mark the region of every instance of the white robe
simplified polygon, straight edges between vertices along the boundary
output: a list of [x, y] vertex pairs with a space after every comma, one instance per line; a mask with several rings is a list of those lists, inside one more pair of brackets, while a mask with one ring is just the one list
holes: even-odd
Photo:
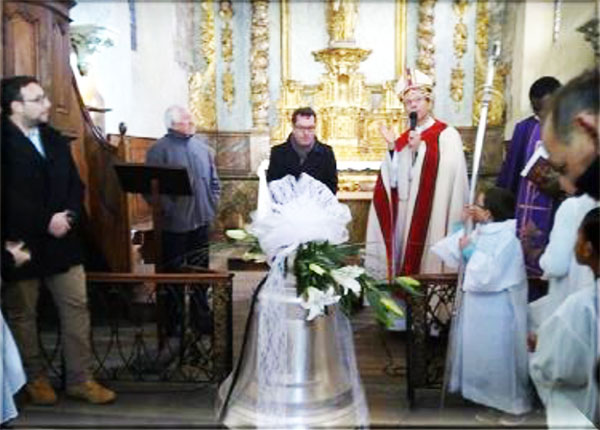
[[[447, 235], [451, 230], [452, 224], [461, 219], [462, 210], [468, 199], [468, 183], [466, 165], [461, 137], [455, 128], [448, 126], [439, 134], [439, 162], [430, 220], [421, 265], [420, 273], [441, 273], [451, 271], [445, 268], [441, 260], [429, 252], [432, 245]], [[392, 187], [397, 187], [399, 198], [395, 240], [395, 255], [400, 256], [396, 263], [398, 268], [402, 266], [404, 253], [419, 187], [421, 172], [426, 151], [426, 144], [422, 141], [413, 164], [411, 149], [407, 147], [391, 156], [387, 150], [381, 166], [381, 175], [388, 197]], [[373, 202], [369, 212], [366, 236], [366, 246], [365, 267], [371, 275], [379, 279], [385, 279], [387, 274], [386, 250], [383, 236]], [[422, 128], [417, 128], [417, 132], [423, 132], [435, 123], [431, 117]]]
[[[526, 332], [527, 328], [527, 281], [522, 248], [516, 236], [516, 220], [478, 225], [472, 237], [476, 247], [466, 266], [462, 288], [464, 293], [457, 324], [449, 389], [472, 401], [513, 414], [523, 414], [531, 409], [530, 390], [528, 384]], [[465, 234], [462, 229], [434, 245], [432, 251], [441, 257], [448, 266], [457, 267], [462, 257], [458, 240]]]
[[0, 369], [0, 378], [2, 393], [2, 411], [0, 417], [0, 424], [17, 417], [17, 409], [13, 397], [26, 382], [26, 377], [22, 365], [18, 350], [9, 328], [0, 311], [0, 355], [2, 363]]
[[548, 294], [529, 304], [529, 330], [536, 333], [543, 321], [549, 317], [564, 301], [569, 295], [581, 289], [595, 286], [593, 273], [589, 267], [578, 264], [574, 254], [574, 247], [576, 242], [578, 229], [585, 215], [592, 209], [598, 206], [598, 202], [585, 194], [577, 197], [571, 197], [562, 202], [556, 213], [553, 227], [545, 250], [540, 259], [540, 266], [544, 272], [542, 277], [549, 281]]
[[530, 374], [540, 397], [546, 406], [548, 425], [555, 428], [565, 424], [583, 426], [581, 421], [574, 423], [572, 418], [578, 414], [572, 412], [571, 405], [591, 421], [598, 412], [598, 389], [594, 380], [594, 369], [599, 356], [598, 349], [598, 312], [600, 292], [600, 284], [594, 288], [587, 288], [571, 295], [539, 328], [537, 347], [531, 358], [530, 365]]

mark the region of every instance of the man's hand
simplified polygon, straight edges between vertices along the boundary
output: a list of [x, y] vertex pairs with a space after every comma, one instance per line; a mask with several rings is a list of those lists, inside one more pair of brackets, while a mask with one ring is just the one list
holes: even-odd
[[5, 249], [12, 254], [16, 267], [20, 266], [31, 259], [31, 255], [29, 251], [25, 247], [25, 243], [22, 241], [15, 242], [13, 241], [6, 241], [5, 245]]
[[421, 134], [414, 130], [409, 131], [408, 145], [409, 147], [413, 153], [416, 152], [421, 142]]
[[51, 219], [47, 229], [48, 233], [57, 238], [60, 238], [67, 234], [71, 228], [71, 225], [69, 219], [68, 211], [62, 211], [54, 214]]
[[396, 137], [393, 131], [383, 123], [381, 123], [379, 129], [381, 136], [384, 138], [388, 145], [388, 149], [392, 150], [394, 149]]

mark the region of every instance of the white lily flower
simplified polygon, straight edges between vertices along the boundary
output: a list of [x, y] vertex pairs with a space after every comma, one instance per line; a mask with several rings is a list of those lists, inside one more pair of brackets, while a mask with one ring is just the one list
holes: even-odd
[[308, 315], [306, 319], [310, 321], [324, 313], [325, 306], [339, 302], [340, 296], [335, 295], [335, 291], [333, 287], [329, 287], [328, 291], [324, 292], [314, 287], [309, 287], [305, 290], [306, 294], [305, 299], [301, 302], [301, 306], [305, 309], [309, 311]]
[[241, 229], [230, 229], [225, 231], [225, 235], [230, 238], [236, 240], [243, 240], [247, 238], [248, 234], [245, 230]]
[[318, 275], [322, 275], [326, 273], [326, 270], [324, 269], [319, 265], [315, 263], [310, 263], [308, 267], [309, 269]]
[[355, 266], [345, 266], [339, 269], [335, 269], [330, 272], [332, 277], [339, 285], [343, 287], [344, 295], [348, 294], [348, 291], [351, 290], [354, 294], [358, 296], [361, 291], [361, 284], [355, 279], [365, 273], [365, 269], [361, 267], [353, 265]]
[[337, 303], [341, 298], [341, 296], [335, 294], [336, 292], [333, 286], [330, 286], [326, 292], [324, 294], [323, 298], [323, 302], [324, 306], [326, 306]]
[[306, 295], [300, 305], [305, 309], [309, 311], [309, 313], [306, 319], [310, 321], [323, 313], [324, 307], [321, 299], [324, 293], [316, 288], [312, 287], [308, 287], [305, 291]]

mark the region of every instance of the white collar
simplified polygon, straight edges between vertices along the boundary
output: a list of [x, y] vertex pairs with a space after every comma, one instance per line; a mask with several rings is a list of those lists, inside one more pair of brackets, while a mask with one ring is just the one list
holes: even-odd
[[498, 222], [492, 222], [484, 224], [479, 224], [479, 232], [483, 234], [494, 234], [504, 230], [512, 230], [516, 233], [516, 219], [509, 219], [504, 221]]
[[415, 129], [418, 133], [420, 133], [425, 130], [429, 128], [434, 125], [435, 121], [430, 115], [429, 115], [421, 126], [417, 125]]

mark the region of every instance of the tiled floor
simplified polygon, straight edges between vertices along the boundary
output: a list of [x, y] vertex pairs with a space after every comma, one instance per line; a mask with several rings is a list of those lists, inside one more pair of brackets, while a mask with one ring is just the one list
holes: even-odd
[[[10, 424], [16, 428], [192, 428], [200, 427], [209, 428], [218, 427], [213, 409], [216, 388], [212, 386], [202, 386], [146, 383], [142, 384], [122, 383], [108, 383], [118, 392], [119, 398], [114, 404], [102, 406], [90, 405], [61, 397], [58, 405], [51, 407], [40, 407], [24, 404], [21, 408], [21, 416]], [[445, 409], [441, 410], [437, 405], [439, 393], [424, 394], [421, 408], [411, 410], [407, 408], [404, 350], [404, 341], [401, 334], [382, 330], [374, 321], [367, 307], [353, 318], [354, 337], [361, 376], [368, 400], [372, 427], [403, 428], [476, 428], [482, 426], [474, 420], [475, 408], [456, 398], [450, 398]], [[234, 354], [237, 355], [241, 341], [251, 293], [265, 273], [253, 272], [238, 272], [234, 279]], [[543, 415], [537, 412], [521, 428], [543, 428]], [[211, 262], [211, 267], [222, 268], [224, 263], [220, 260]]]

